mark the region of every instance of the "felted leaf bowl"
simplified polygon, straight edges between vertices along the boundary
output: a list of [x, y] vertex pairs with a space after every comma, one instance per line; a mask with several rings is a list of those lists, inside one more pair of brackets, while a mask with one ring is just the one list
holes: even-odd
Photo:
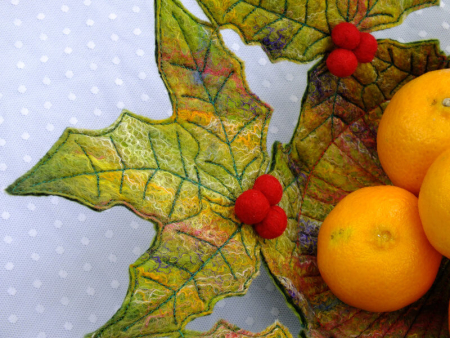
[[285, 146], [278, 144], [274, 145], [275, 160], [270, 172], [283, 182], [285, 192], [281, 205], [288, 212], [289, 222], [287, 231], [275, 241], [264, 241], [261, 248], [265, 261], [275, 278], [276, 282], [286, 294], [299, 314], [306, 328], [304, 337], [448, 337], [449, 275], [448, 259], [443, 259], [440, 270], [433, 286], [420, 300], [398, 311], [382, 313], [367, 312], [344, 304], [333, 295], [322, 279], [317, 268], [316, 256], [318, 231], [324, 219], [338, 201], [354, 190], [368, 186], [391, 184], [381, 167], [376, 153], [376, 133], [380, 119], [389, 100], [400, 85], [427, 71], [448, 67], [448, 61], [439, 52], [437, 43], [433, 42], [403, 45], [389, 40], [379, 41], [379, 48], [375, 59], [362, 73], [358, 72], [349, 78], [339, 79], [330, 74], [322, 62], [317, 65], [309, 72], [309, 85], [303, 102], [300, 120], [291, 143]]
[[394, 26], [402, 21], [403, 16], [413, 10], [432, 5], [438, 5], [438, 1], [400, 1], [396, 2], [362, 1], [315, 2], [315, 8], [305, 6], [314, 13], [300, 10], [305, 2], [284, 1], [267, 4], [231, 0], [220, 2], [209, 0], [198, 0], [212, 22], [235, 29], [247, 43], [260, 43], [272, 61], [282, 59], [297, 62], [310, 61], [321, 55], [326, 54], [309, 72], [307, 88], [303, 98], [299, 122], [290, 143], [286, 145], [275, 143], [273, 150], [274, 155], [270, 172], [284, 184], [284, 194], [281, 205], [288, 215], [289, 221], [287, 231], [276, 240], [262, 240], [261, 247], [263, 257], [276, 282], [299, 314], [306, 330], [300, 334], [306, 337], [448, 337], [449, 277], [448, 259], [444, 259], [437, 277], [429, 292], [416, 302], [398, 311], [386, 313], [373, 313], [354, 308], [343, 303], [333, 295], [322, 279], [317, 268], [316, 257], [318, 231], [325, 217], [340, 200], [352, 191], [368, 186], [391, 184], [378, 159], [376, 148], [376, 134], [382, 114], [395, 92], [407, 82], [429, 71], [449, 67], [449, 60], [440, 50], [438, 41], [424, 41], [406, 44], [387, 39], [378, 41], [378, 50], [372, 63], [360, 64], [352, 77], [339, 78], [329, 73], [325, 63], [330, 47], [330, 28], [343, 21], [352, 22], [362, 31], [369, 32]]
[[[426, 72], [449, 67], [449, 62], [435, 40], [407, 44], [387, 39], [379, 41], [374, 61], [360, 65], [352, 76], [340, 79], [328, 71], [325, 60], [332, 47], [330, 36], [331, 27], [342, 21], [354, 22], [360, 30], [369, 31], [390, 27], [400, 22], [406, 13], [439, 2], [418, 0], [391, 1], [314, 1], [198, 0], [211, 22], [204, 22], [194, 17], [176, 0], [156, 0], [157, 65], [172, 100], [173, 117], [156, 121], [125, 111], [112, 126], [99, 131], [68, 129], [40, 162], [6, 190], [15, 195], [55, 194], [74, 200], [99, 211], [121, 204], [156, 225], [158, 234], [151, 246], [130, 268], [130, 284], [123, 305], [111, 319], [88, 337], [97, 338], [228, 336], [255, 336], [240, 331], [232, 325], [220, 323], [210, 332], [203, 334], [186, 331], [186, 324], [196, 317], [211, 313], [216, 302], [225, 297], [244, 294], [257, 273], [262, 259], [302, 322], [301, 337], [448, 337], [449, 265], [445, 258], [434, 284], [426, 295], [410, 306], [391, 313], [370, 313], [343, 304], [332, 294], [320, 276], [316, 262], [317, 235], [322, 222], [335, 205], [349, 193], [363, 187], [391, 184], [379, 162], [376, 149], [376, 132], [383, 112], [393, 95], [402, 85]], [[285, 145], [275, 143], [269, 172], [282, 182], [284, 193], [280, 205], [289, 217], [288, 227], [283, 235], [273, 240], [259, 239], [250, 226], [240, 223], [234, 214], [234, 202], [239, 194], [252, 187], [254, 180], [268, 169], [269, 160], [265, 140], [272, 110], [250, 91], [245, 81], [242, 63], [224, 46], [219, 31], [224, 25], [237, 29], [245, 41], [261, 44], [272, 60], [287, 59], [297, 62], [306, 62], [325, 56], [308, 72], [308, 85], [302, 101], [301, 114], [291, 142]], [[277, 324], [258, 336], [290, 335]]]

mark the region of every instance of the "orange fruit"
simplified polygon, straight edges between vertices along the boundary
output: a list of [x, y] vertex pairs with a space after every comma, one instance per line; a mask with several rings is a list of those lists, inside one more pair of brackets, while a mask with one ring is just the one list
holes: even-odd
[[446, 149], [450, 147], [450, 68], [428, 72], [407, 83], [397, 91], [391, 100], [382, 116], [378, 131], [377, 140], [378, 153], [381, 164], [386, 173], [394, 184], [418, 195], [420, 187], [427, 170], [436, 157]]
[[420, 215], [426, 236], [432, 245], [442, 254], [447, 257], [450, 257], [450, 149], [443, 152], [433, 163], [430, 167], [426, 175], [421, 188], [419, 196], [419, 209]]
[[318, 267], [322, 277], [332, 292], [344, 303], [364, 310], [376, 312], [394, 311], [414, 302], [427, 292], [435, 279], [442, 257], [429, 243], [423, 230], [419, 215], [417, 197], [404, 189], [392, 186], [378, 186], [359, 189], [343, 198], [328, 215], [319, 230], [317, 258]]

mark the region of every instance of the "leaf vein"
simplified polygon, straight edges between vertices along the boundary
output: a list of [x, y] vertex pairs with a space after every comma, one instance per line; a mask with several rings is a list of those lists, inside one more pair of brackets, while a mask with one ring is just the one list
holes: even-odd
[[174, 294], [175, 290], [168, 286], [148, 276], [146, 276], [142, 275], [142, 278], [149, 280], [169, 290], [173, 292]]
[[113, 146], [119, 158], [122, 168], [122, 172], [120, 186], [119, 192], [122, 193], [123, 184], [125, 171], [127, 168], [117, 147], [111, 135], [110, 138], [110, 139]]
[[180, 96], [183, 96], [181, 97], [187, 98], [196, 99], [203, 102], [210, 104], [209, 100], [204, 99], [196, 96], [193, 96], [184, 94]]
[[[222, 193], [193, 180], [182, 176], [176, 173], [172, 172], [168, 170], [157, 168], [127, 168], [127, 170], [153, 170], [165, 172], [187, 181], [195, 185], [197, 185], [203, 188], [218, 194], [226, 198], [231, 201], [233, 200], [230, 197], [225, 195]], [[78, 174], [55, 178], [51, 180], [39, 182], [31, 186], [33, 187], [52, 182], [60, 180], [68, 179], [80, 176], [88, 176], [95, 175], [95, 173], [82, 173]], [[124, 169], [112, 169], [110, 170], [104, 170], [96, 172], [99, 174], [115, 172], [121, 171]], [[230, 194], [233, 193], [229, 190]], [[225, 189], [227, 187], [224, 185]]]
[[74, 141], [81, 149], [87, 158], [95, 174], [97, 181], [97, 189], [98, 193], [97, 197], [100, 197], [100, 179], [98, 174], [92, 161], [88, 155], [85, 149], [75, 140]]
[[[236, 175], [237, 175], [237, 171], [236, 164], [233, 151], [232, 151], [230, 143], [228, 139], [228, 135], [226, 131], [225, 126], [220, 115], [218, 114], [216, 106], [214, 101], [211, 97], [211, 95], [202, 77], [201, 78], [202, 85], [205, 91], [208, 96], [209, 100], [212, 105], [213, 106], [215, 115], [217, 116], [220, 122], [222, 129], [223, 130], [226, 142], [225, 142], [228, 146], [231, 157]], [[200, 71], [198, 64], [193, 54], [192, 48], [191, 47], [189, 43], [185, 32], [179, 21], [179, 20], [172, 12], [172, 17], [174, 18], [177, 23], [179, 28], [183, 35], [183, 37], [189, 49], [192, 58], [194, 63], [195, 63], [197, 72], [199, 72], [202, 76], [203, 74], [204, 73]]]
[[182, 150], [179, 134], [179, 133], [180, 132], [176, 131], [178, 147], [180, 154], [180, 156], [182, 164], [186, 178], [189, 178], [188, 172], [187, 171], [186, 166], [183, 155]]
[[148, 186], [150, 182], [158, 171], [158, 169], [154, 170], [152, 174], [148, 179], [145, 185], [143, 193], [143, 199], [145, 199], [146, 195], [146, 193]]
[[172, 203], [171, 209], [169, 213], [168, 217], [170, 220], [175, 209], [175, 206], [180, 194], [182, 186], [185, 180], [186, 179], [182, 179], [179, 185], [175, 195], [174, 199]]
[[[194, 272], [190, 279], [189, 279], [184, 283], [182, 284], [178, 290], [176, 290], [177, 293], [189, 283], [196, 275], [198, 273], [203, 269], [206, 264], [218, 254], [218, 251], [228, 244], [229, 241], [234, 238], [237, 233], [239, 232], [239, 228], [238, 227], [230, 236], [222, 245], [223, 246], [218, 247], [216, 251], [209, 257], [196, 272]], [[156, 308], [152, 310], [149, 311], [145, 314], [128, 325], [122, 329], [123, 333], [127, 331], [138, 322], [154, 312], [169, 301], [170, 301], [172, 297], [170, 297], [167, 299]]]
[[[193, 275], [193, 273], [187, 269], [181, 266], [164, 259], [161, 259], [161, 261], [169, 265], [179, 269], [187, 273], [192, 277]], [[196, 279], [195, 278], [194, 279], [195, 275], [192, 279], [198, 295], [201, 301], [205, 302], [200, 292]]]
[[244, 0], [243, 1], [243, 2], [249, 5], [254, 6], [274, 15], [279, 16], [282, 18], [285, 18], [296, 23], [306, 27], [317, 31], [323, 34], [324, 35], [329, 35], [329, 33], [321, 30], [316, 27], [312, 26], [298, 20], [288, 17], [287, 17], [282, 13], [278, 13], [276, 12], [260, 6], [261, 5], [254, 5]]

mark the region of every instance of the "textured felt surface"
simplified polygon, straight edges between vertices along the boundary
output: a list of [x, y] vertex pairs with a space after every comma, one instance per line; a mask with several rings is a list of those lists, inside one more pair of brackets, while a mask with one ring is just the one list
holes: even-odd
[[448, 337], [449, 268], [447, 260], [443, 261], [440, 272], [433, 287], [421, 300], [401, 310], [389, 313], [372, 313], [353, 308], [339, 301], [330, 291], [320, 276], [316, 262], [317, 236], [321, 224], [329, 212], [345, 195], [366, 186], [391, 184], [380, 166], [376, 151], [376, 132], [382, 114], [391, 97], [401, 85], [426, 72], [448, 67], [448, 60], [439, 50], [437, 42], [423, 42], [404, 44], [389, 40], [381, 40], [374, 61], [363, 65], [353, 76], [345, 79], [338, 78], [329, 73], [323, 62], [318, 63], [309, 73], [309, 86], [305, 94], [299, 123], [290, 144], [283, 146], [279, 144], [275, 145], [275, 163], [270, 173], [283, 182], [285, 193], [280, 204], [288, 212], [289, 222], [286, 232], [275, 240], [262, 242], [262, 253], [271, 270], [277, 277], [278, 282], [293, 301], [308, 327], [308, 334], [314, 337], [383, 336], [401, 337], [428, 334], [432, 337]]
[[234, 208], [234, 212], [237, 218], [243, 223], [252, 225], [257, 223], [263, 220], [266, 216], [269, 211], [270, 207], [269, 201], [266, 197], [261, 191], [254, 189], [250, 189], [245, 191], [236, 199]]
[[276, 205], [272, 205], [266, 217], [260, 222], [255, 225], [254, 228], [256, 232], [261, 238], [266, 239], [273, 239], [280, 236], [286, 230], [287, 224], [287, 216], [285, 211], [280, 207]]
[[347, 77], [352, 75], [356, 70], [358, 66], [358, 61], [353, 51], [341, 48], [333, 50], [327, 57], [326, 61], [326, 65], [330, 73], [338, 77]]
[[268, 174], [265, 174], [258, 177], [255, 181], [253, 188], [262, 192], [268, 200], [271, 205], [275, 205], [279, 203], [282, 197], [283, 191], [282, 187], [279, 181], [273, 176]]
[[302, 0], [270, 1], [248, 0], [197, 0], [211, 20], [219, 25], [236, 29], [246, 42], [261, 44], [271, 60], [284, 59], [300, 62], [310, 62], [320, 57], [329, 51], [332, 46], [331, 33], [332, 28], [343, 21], [351, 22], [361, 31], [372, 31], [389, 28], [401, 23], [405, 16], [412, 11], [437, 4], [439, 0], [411, 0], [367, 1], [363, 0], [341, 1], [328, 1], [324, 0], [316, 1]]
[[377, 45], [377, 41], [376, 40], [370, 33], [362, 32], [361, 35], [360, 43], [353, 51], [355, 54], [359, 62], [366, 63], [370, 62], [373, 60], [378, 47]]
[[[106, 336], [185, 335], [184, 326], [191, 318], [210, 312], [213, 304], [223, 296], [243, 293], [258, 270], [258, 244], [253, 233], [233, 219], [231, 204], [238, 193], [251, 186], [253, 181], [267, 166], [265, 143], [270, 110], [250, 93], [244, 83], [239, 61], [234, 62], [227, 50], [223, 48], [217, 28], [193, 18], [174, 2], [162, 0], [157, 10], [159, 23], [157, 29], [159, 66], [174, 105], [174, 117], [163, 121], [155, 121], [125, 112], [113, 126], [97, 132], [69, 129], [38, 165], [8, 190], [16, 194], [57, 194], [74, 199], [96, 209], [104, 209], [116, 204], [124, 204], [144, 218], [158, 223], [158, 236], [153, 245], [131, 268], [132, 279], [124, 305], [110, 322], [93, 336]], [[444, 307], [447, 303], [447, 275], [441, 275], [437, 285], [426, 299], [396, 315], [362, 313], [341, 304], [327, 292], [314, 267], [315, 233], [325, 215], [342, 196], [358, 187], [378, 183], [388, 183], [374, 156], [374, 135], [380, 114], [395, 90], [412, 78], [428, 70], [447, 66], [447, 61], [433, 42], [409, 44], [381, 40], [376, 63], [361, 69], [351, 78], [340, 81], [329, 74], [321, 61], [312, 69], [298, 127], [291, 143], [284, 147], [277, 146], [273, 173], [283, 182], [285, 193], [281, 204], [291, 218], [286, 236], [274, 241], [261, 241], [265, 260], [289, 300], [299, 313], [306, 330], [303, 335], [344, 337], [350, 335], [370, 335], [389, 331], [393, 336], [429, 333], [436, 337], [447, 332]], [[378, 15], [366, 14], [361, 22], [378, 20], [383, 16], [393, 24], [401, 17], [394, 4], [392, 13]], [[227, 284], [215, 280], [218, 271], [222, 272]], [[199, 285], [217, 289], [204, 291]], [[387, 24], [383, 20], [375, 29]], [[438, 316], [429, 317], [437, 309]], [[420, 8], [408, 3], [409, 8]], [[138, 152], [145, 160], [136, 157]]]
[[292, 338], [292, 336], [287, 329], [287, 328], [278, 322], [275, 323], [268, 327], [263, 331], [259, 333], [254, 333], [244, 330], [242, 330], [235, 326], [221, 319], [210, 331], [203, 333], [192, 331], [188, 331], [183, 335], [186, 337], [201, 337], [208, 338], [219, 337], [242, 338], [251, 338], [255, 337], [270, 338]]
[[331, 33], [332, 42], [338, 47], [347, 49], [352, 50], [358, 46], [360, 42], [360, 32], [354, 24], [346, 22], [342, 22], [333, 27]]
[[157, 1], [157, 27], [158, 65], [173, 102], [174, 114], [168, 120], [154, 121], [125, 112], [112, 127], [97, 132], [68, 129], [43, 159], [27, 174], [7, 189], [11, 194], [54, 194], [74, 199], [90, 207], [102, 210], [121, 203], [141, 216], [158, 224], [158, 234], [152, 246], [130, 268], [130, 286], [123, 305], [113, 318], [90, 337], [125, 337], [154, 334], [178, 336], [188, 320], [211, 312], [214, 304], [223, 297], [244, 293], [258, 273], [259, 263], [259, 250], [253, 230], [239, 222], [234, 215], [234, 201], [239, 194], [252, 186], [255, 178], [266, 170], [268, 162], [264, 132], [267, 128], [271, 110], [250, 93], [244, 81], [240, 62], [224, 46], [215, 28], [194, 18], [177, 2], [169, 0]]

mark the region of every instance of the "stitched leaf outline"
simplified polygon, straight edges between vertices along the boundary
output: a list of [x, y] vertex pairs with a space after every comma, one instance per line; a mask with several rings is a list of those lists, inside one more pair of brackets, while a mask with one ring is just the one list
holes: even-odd
[[182, 330], [189, 321], [196, 317], [211, 313], [215, 302], [223, 298], [244, 293], [258, 272], [260, 262], [258, 245], [251, 228], [242, 225], [233, 220], [233, 208], [220, 206], [205, 202], [202, 212], [188, 220], [163, 225], [153, 246], [130, 266], [130, 285], [123, 305], [113, 317], [102, 327], [87, 337], [119, 337], [126, 338], [150, 336], [183, 337]]
[[[200, 123], [214, 119], [213, 113], [177, 111], [178, 117], [160, 121], [155, 121], [124, 111], [119, 119], [112, 127], [99, 131], [67, 129], [60, 139], [44, 158], [27, 174], [10, 187], [8, 191], [13, 194], [54, 194], [74, 199], [99, 211], [118, 204], [123, 204], [145, 218], [164, 223], [171, 222], [179, 222], [201, 212], [203, 200], [224, 206], [231, 206], [235, 198], [264, 167], [267, 162], [266, 155], [261, 152], [262, 140], [267, 115], [256, 116], [252, 121], [237, 131], [237, 135], [229, 145], [205, 129]], [[231, 159], [235, 153], [239, 154], [244, 142], [254, 144], [255, 153], [239, 156], [233, 162]]]
[[292, 338], [292, 336], [287, 328], [278, 321], [268, 327], [260, 333], [254, 333], [241, 329], [236, 326], [231, 324], [224, 320], [219, 320], [210, 331], [203, 333], [192, 331], [184, 331], [184, 337], [189, 338], [197, 337], [208, 338], [220, 337], [235, 338], [251, 338], [255, 337], [268, 338]]
[[226, 49], [216, 28], [193, 17], [176, 0], [158, 0], [156, 4], [158, 66], [171, 98], [174, 110], [173, 116], [165, 120], [156, 121], [124, 111], [116, 123], [106, 129], [95, 131], [68, 129], [37, 165], [7, 189], [9, 193], [17, 195], [53, 194], [73, 199], [96, 210], [103, 210], [119, 204], [128, 207], [142, 217], [157, 222], [157, 236], [151, 247], [130, 267], [130, 284], [123, 305], [105, 325], [88, 337], [103, 337], [182, 336], [182, 329], [192, 319], [212, 312], [214, 304], [224, 297], [243, 294], [258, 273], [260, 264], [259, 245], [251, 228], [240, 223], [234, 216], [233, 202], [267, 167], [266, 136], [271, 109], [250, 92], [245, 82], [242, 63]]
[[266, 263], [290, 301], [294, 304], [311, 336], [317, 338], [328, 337], [413, 337], [426, 335], [432, 337], [448, 337], [447, 316], [450, 272], [448, 260], [444, 261], [434, 285], [426, 295], [415, 303], [398, 311], [387, 313], [372, 313], [353, 308], [339, 301], [331, 292], [320, 276], [316, 262], [316, 250], [318, 230], [326, 216], [338, 202], [350, 192], [365, 186], [389, 184], [389, 180], [382, 170], [376, 154], [376, 133], [383, 111], [394, 94], [402, 85], [426, 72], [449, 67], [449, 61], [439, 50], [438, 42], [432, 41], [404, 44], [389, 40], [381, 40], [375, 60], [357, 71], [352, 77], [340, 79], [330, 74], [322, 61], [309, 72], [309, 83], [304, 98], [299, 123], [290, 144], [283, 146], [279, 143], [274, 146], [274, 161], [270, 172], [281, 181], [284, 187], [284, 193], [281, 205], [287, 213], [289, 219], [288, 230], [279, 239], [263, 241], [261, 249]]
[[235, 29], [246, 43], [256, 43], [261, 45], [271, 61], [283, 59], [304, 63], [312, 61], [329, 52], [333, 47], [330, 35], [333, 27], [339, 23], [346, 21], [355, 24], [360, 30], [369, 32], [389, 28], [401, 23], [405, 16], [412, 11], [439, 4], [439, 0], [399, 0], [391, 1], [369, 0], [350, 0], [346, 1], [334, 0], [270, 0], [225, 0], [221, 1], [209, 0], [197, 0], [210, 20], [219, 26]]

